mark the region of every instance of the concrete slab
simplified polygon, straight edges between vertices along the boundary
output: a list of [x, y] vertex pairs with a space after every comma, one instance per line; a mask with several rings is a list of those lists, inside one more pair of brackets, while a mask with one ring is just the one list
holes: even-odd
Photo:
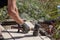
[[[13, 36], [14, 40], [50, 40], [48, 37], [44, 36], [36, 36], [38, 37], [31, 36], [33, 35], [33, 31], [28, 32], [30, 33], [25, 34], [21, 33], [17, 33], [17, 29], [10, 29], [6, 31], [10, 31], [8, 32]], [[7, 36], [10, 34], [6, 33], [3, 32], [4, 37], [5, 39], [10, 38], [11, 38], [11, 36]]]
[[11, 29], [9, 30], [8, 30], [12, 36], [13, 36], [15, 40], [50, 40], [48, 37], [44, 36], [38, 36], [36, 37], [32, 36], [33, 32], [33, 31], [28, 32], [30, 33], [25, 34], [21, 33], [17, 33], [17, 29]]
[[12, 38], [10, 34], [6, 32], [2, 32], [2, 35], [5, 40], [9, 40], [7, 39], [11, 40]]
[[2, 31], [6, 29], [2, 28], [4, 27], [0, 25], [0, 30]]

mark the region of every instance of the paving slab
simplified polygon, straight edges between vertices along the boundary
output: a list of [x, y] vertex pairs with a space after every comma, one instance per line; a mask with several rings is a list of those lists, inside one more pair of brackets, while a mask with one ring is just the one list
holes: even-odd
[[[52, 40], [47, 37], [45, 36], [38, 36], [36, 37], [32, 36], [33, 32], [33, 31], [28, 32], [30, 33], [25, 34], [21, 33], [17, 33], [17, 29], [10, 29], [6, 31], [10, 31], [8, 32], [13, 36], [14, 40]], [[7, 38], [9, 38], [8, 35]]]

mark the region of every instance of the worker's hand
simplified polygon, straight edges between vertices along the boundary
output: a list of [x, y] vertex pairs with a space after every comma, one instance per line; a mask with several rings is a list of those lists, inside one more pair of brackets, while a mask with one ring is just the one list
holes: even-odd
[[20, 17], [20, 18], [19, 22], [20, 20], [19, 24], [23, 25], [25, 23], [23, 19]]
[[23, 31], [24, 33], [28, 33], [30, 29], [30, 27], [25, 23], [23, 24], [22, 25]]
[[30, 32], [28, 31], [34, 28], [34, 25], [30, 22], [29, 21], [25, 21], [23, 25], [21, 26], [23, 26], [23, 30], [27, 33]]

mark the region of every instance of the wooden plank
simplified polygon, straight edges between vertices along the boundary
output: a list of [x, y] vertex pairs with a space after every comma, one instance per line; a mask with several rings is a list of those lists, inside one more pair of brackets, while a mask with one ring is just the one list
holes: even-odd
[[3, 21], [1, 25], [3, 26], [10, 25], [16, 25], [17, 24], [16, 21], [5, 21], [4, 22]]

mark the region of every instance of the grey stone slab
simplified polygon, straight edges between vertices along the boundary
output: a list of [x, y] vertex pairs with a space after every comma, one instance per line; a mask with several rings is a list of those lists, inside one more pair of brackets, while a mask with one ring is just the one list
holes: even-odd
[[[11, 29], [11, 30], [7, 30], [11, 32], [11, 31], [14, 31], [14, 32], [10, 33], [15, 38], [15, 40], [43, 40], [44, 39], [44, 40], [50, 40], [48, 37], [45, 36], [37, 36], [37, 37], [32, 36], [33, 35], [33, 31], [30, 31], [29, 33], [26, 34], [18, 33], [16, 32], [17, 31], [17, 29]], [[14, 33], [15, 32], [15, 33]]]
[[2, 35], [5, 40], [9, 40], [13, 39], [10, 34], [6, 32], [2, 32]]
[[[25, 34], [21, 33], [17, 33], [17, 29], [10, 29], [6, 31], [10, 31], [9, 32], [13, 37], [15, 40], [44, 40], [42, 39], [46, 40], [50, 40], [48, 37], [44, 36], [39, 36], [35, 37], [31, 35], [33, 35], [33, 31], [28, 32], [30, 33]], [[3, 33], [5, 39], [6, 38], [12, 38], [10, 36], [6, 36], [9, 35], [7, 33]]]
[[23, 37], [25, 38], [15, 39], [16, 40], [43, 40], [39, 37]]

